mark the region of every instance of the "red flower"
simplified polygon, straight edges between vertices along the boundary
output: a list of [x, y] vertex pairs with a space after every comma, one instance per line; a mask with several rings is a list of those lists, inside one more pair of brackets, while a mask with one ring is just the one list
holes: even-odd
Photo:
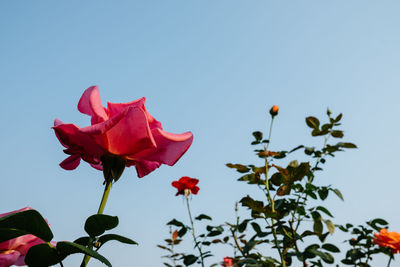
[[184, 195], [193, 194], [197, 194], [199, 190], [199, 188], [200, 187], [196, 186], [199, 181], [198, 179], [192, 178], [185, 176], [183, 177], [182, 177], [177, 181], [173, 181], [172, 184], [173, 187], [177, 188], [178, 192], [177, 191], [176, 196], [181, 194]]
[[[26, 265], [24, 261], [25, 260], [25, 256], [30, 248], [33, 246], [44, 243], [44, 241], [34, 235], [28, 234], [0, 243], [0, 267], [8, 267], [13, 265], [22, 266]], [[0, 214], [0, 218], [14, 213], [32, 209], [33, 208], [28, 207], [18, 210], [2, 214]], [[51, 243], [55, 246], [55, 241]]]
[[158, 168], [161, 164], [174, 165], [190, 146], [193, 140], [193, 136], [191, 132], [176, 134], [163, 131], [162, 124], [149, 114], [144, 105], [145, 101], [144, 97], [128, 103], [107, 103], [107, 108], [102, 107], [98, 86], [92, 86], [84, 92], [78, 104], [78, 111], [91, 116], [91, 126], [81, 128], [73, 124], [65, 124], [56, 118], [53, 128], [57, 137], [65, 148], [64, 152], [70, 156], [59, 165], [66, 170], [73, 170], [79, 165], [81, 158], [96, 169], [103, 170], [103, 160], [113, 158], [124, 166], [135, 166], [139, 177], [143, 177]]
[[225, 267], [233, 267], [233, 258], [229, 257], [224, 257], [224, 260], [222, 264], [221, 265]]
[[400, 253], [400, 233], [394, 232], [388, 232], [386, 228], [382, 228], [379, 233], [374, 233], [375, 238], [373, 240], [374, 243], [382, 247], [387, 247], [392, 249], [392, 253]]

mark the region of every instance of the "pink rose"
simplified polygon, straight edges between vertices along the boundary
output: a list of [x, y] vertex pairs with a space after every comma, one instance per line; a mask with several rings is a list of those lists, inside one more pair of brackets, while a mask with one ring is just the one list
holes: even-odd
[[[0, 267], [8, 267], [13, 265], [22, 266], [26, 265], [24, 261], [25, 260], [25, 256], [31, 247], [45, 242], [41, 240], [41, 239], [33, 235], [28, 234], [0, 243]], [[2, 214], [0, 214], [0, 218], [10, 214], [18, 212], [27, 210], [31, 210], [33, 208], [27, 207], [18, 210]]]
[[81, 128], [73, 124], [65, 124], [56, 118], [53, 128], [57, 137], [65, 148], [64, 152], [70, 156], [59, 165], [66, 170], [72, 170], [77, 167], [82, 159], [98, 170], [102, 170], [102, 156], [118, 156], [127, 167], [135, 165], [139, 177], [145, 176], [163, 164], [174, 165], [190, 146], [193, 140], [193, 136], [191, 132], [176, 134], [163, 131], [162, 124], [149, 114], [144, 105], [145, 101], [144, 97], [128, 103], [107, 103], [107, 109], [102, 106], [97, 85], [85, 90], [78, 104], [78, 111], [91, 116], [91, 126]]

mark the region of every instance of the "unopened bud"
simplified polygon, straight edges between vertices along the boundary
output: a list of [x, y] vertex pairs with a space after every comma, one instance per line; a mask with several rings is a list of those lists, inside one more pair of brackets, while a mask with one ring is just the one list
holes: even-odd
[[273, 117], [277, 115], [279, 111], [279, 106], [275, 105], [273, 105], [269, 112], [270, 112], [271, 116]]

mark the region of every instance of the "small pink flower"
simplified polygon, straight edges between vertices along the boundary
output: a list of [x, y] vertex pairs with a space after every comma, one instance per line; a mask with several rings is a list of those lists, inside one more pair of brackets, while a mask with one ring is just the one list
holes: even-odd
[[223, 263], [221, 265], [225, 267], [233, 267], [233, 258], [229, 257], [224, 257]]
[[[44, 243], [41, 239], [35, 236], [28, 234], [0, 243], [0, 267], [8, 267], [13, 265], [22, 266], [26, 265], [24, 261], [25, 260], [25, 256], [30, 248], [33, 246]], [[27, 210], [31, 210], [33, 208], [27, 207], [18, 210], [2, 214], [0, 214], [0, 218], [10, 214]]]
[[72, 170], [77, 167], [82, 159], [98, 170], [103, 170], [102, 157], [111, 156], [118, 156], [127, 167], [135, 166], [139, 177], [143, 177], [158, 168], [161, 164], [174, 165], [192, 144], [193, 136], [191, 132], [176, 134], [163, 131], [162, 124], [149, 114], [144, 105], [145, 101], [144, 97], [128, 103], [107, 103], [107, 109], [102, 106], [97, 85], [85, 90], [78, 104], [78, 111], [91, 116], [91, 126], [81, 128], [73, 124], [65, 124], [56, 118], [53, 128], [58, 139], [65, 148], [64, 152], [70, 156], [59, 165], [66, 170]]

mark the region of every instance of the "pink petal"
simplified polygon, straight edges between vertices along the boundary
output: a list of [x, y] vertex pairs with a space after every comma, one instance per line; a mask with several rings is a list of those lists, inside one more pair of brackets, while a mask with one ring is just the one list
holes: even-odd
[[11, 266], [15, 264], [20, 255], [21, 254], [17, 251], [9, 250], [1, 252], [0, 253], [0, 267], [7, 267]]
[[106, 153], [106, 150], [103, 148], [92, 139], [90, 135], [85, 133], [81, 132], [79, 127], [73, 124], [60, 124], [60, 125], [53, 127], [57, 137], [64, 146], [68, 148], [69, 153], [76, 154], [80, 153], [81, 156], [84, 160], [93, 161], [95, 160], [92, 158], [100, 158], [100, 156]]
[[156, 128], [160, 128], [162, 129], [161, 123], [158, 121], [148, 113], [145, 107], [145, 97], [141, 97], [143, 98], [126, 103], [114, 103], [108, 102], [107, 105], [107, 109], [110, 117], [114, 116], [122, 112], [128, 108], [131, 107], [138, 107], [144, 110], [146, 114], [150, 128], [151, 129]]
[[68, 170], [73, 170], [77, 168], [80, 163], [80, 159], [81, 159], [80, 155], [75, 154], [73, 155], [72, 155], [67, 158], [59, 164], [63, 169]]
[[135, 165], [139, 179], [145, 176], [153, 171], [159, 167], [160, 167], [161, 163], [153, 161], [137, 161], [135, 164]]
[[92, 86], [87, 89], [84, 92], [78, 103], [78, 110], [82, 113], [86, 114], [92, 117], [91, 119], [91, 123], [94, 124], [104, 121], [108, 119], [108, 117], [104, 108], [101, 103], [100, 95], [97, 86]]
[[156, 142], [157, 147], [152, 149], [144, 150], [134, 155], [129, 155], [129, 157], [139, 160], [157, 161], [171, 166], [175, 164], [179, 159], [189, 148], [193, 141], [193, 135], [190, 131], [182, 134], [169, 133], [157, 128], [152, 130], [153, 137]]
[[119, 155], [123, 155], [134, 154], [145, 149], [154, 148], [156, 145], [152, 136], [147, 120], [145, 113], [142, 109], [135, 107], [129, 107], [125, 116], [112, 128], [106, 133], [108, 142], [108, 151], [114, 154]]

